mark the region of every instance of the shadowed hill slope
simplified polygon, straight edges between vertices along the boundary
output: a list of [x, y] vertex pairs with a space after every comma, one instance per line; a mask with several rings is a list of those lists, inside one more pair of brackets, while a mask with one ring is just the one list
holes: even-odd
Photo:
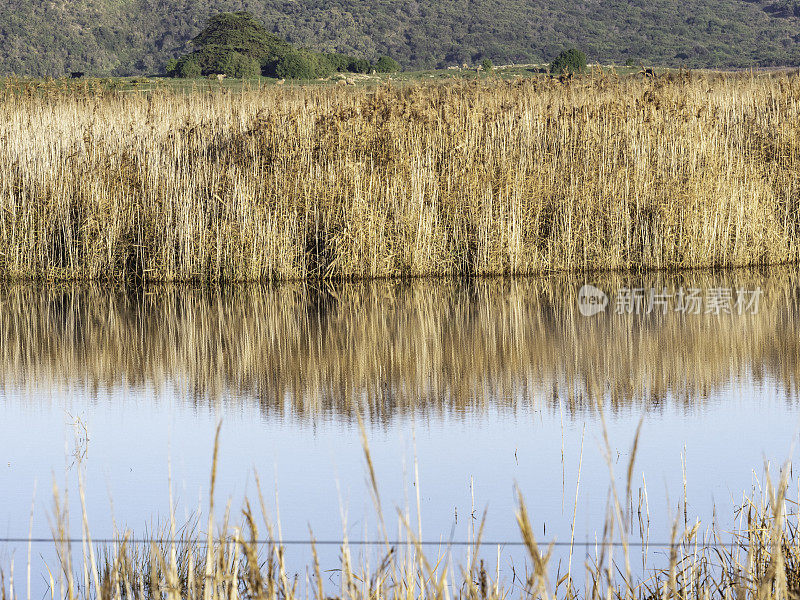
[[274, 33], [299, 46], [374, 58], [383, 53], [397, 58], [403, 66], [416, 68], [480, 62], [486, 56], [496, 63], [546, 62], [566, 46], [580, 46], [592, 60], [623, 62], [629, 60], [695, 67], [738, 67], [800, 64], [800, 0], [653, 0], [587, 0], [579, 4], [561, 0], [529, 2], [522, 0], [434, 0], [430, 2], [391, 0], [203, 0], [185, 0], [0, 0], [0, 72], [39, 76], [59, 76], [74, 70], [96, 75], [118, 75], [159, 72], [167, 60], [191, 50], [189, 40], [199, 32], [208, 17], [222, 11], [250, 11]]

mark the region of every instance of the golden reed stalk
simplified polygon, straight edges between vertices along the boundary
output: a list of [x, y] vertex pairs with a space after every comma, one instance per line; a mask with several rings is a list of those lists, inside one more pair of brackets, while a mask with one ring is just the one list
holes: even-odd
[[565, 85], [544, 79], [350, 88], [317, 86], [182, 93], [162, 89], [133, 94], [87, 85], [64, 92], [53, 85], [6, 79], [0, 100], [0, 276], [8, 278], [214, 281], [530, 273], [556, 270], [676, 268], [774, 263], [798, 260], [800, 218], [800, 76], [668, 75], [652, 80], [620, 79], [612, 73], [595, 73]]

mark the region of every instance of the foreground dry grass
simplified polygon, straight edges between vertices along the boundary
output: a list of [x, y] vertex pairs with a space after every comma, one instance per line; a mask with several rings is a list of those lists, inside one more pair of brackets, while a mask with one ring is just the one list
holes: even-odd
[[[382, 538], [370, 559], [356, 559], [347, 537], [339, 544], [339, 568], [323, 571], [311, 534], [311, 564], [307, 565], [303, 580], [290, 574], [279, 530], [270, 519], [258, 484], [261, 515], [245, 500], [240, 519], [231, 516], [228, 504], [222, 524], [214, 521], [214, 492], [218, 447], [215, 442], [211, 479], [209, 515], [201, 533], [197, 520], [177, 529], [172, 507], [170, 523], [150, 542], [141, 546], [129, 531], [118, 534], [112, 544], [95, 545], [89, 532], [84, 486], [80, 486], [82, 534], [78, 540], [68, 539], [69, 510], [54, 486], [53, 542], [57, 562], [47, 567], [50, 599], [77, 600], [383, 600], [448, 600], [455, 597], [472, 600], [580, 600], [711, 600], [788, 600], [800, 594], [800, 515], [787, 496], [789, 466], [783, 469], [778, 485], [773, 485], [767, 467], [762, 488], [743, 500], [733, 531], [725, 532], [696, 523], [674, 522], [670, 544], [663, 552], [665, 562], [637, 575], [631, 566], [636, 553], [647, 554], [650, 513], [637, 512], [631, 496], [631, 477], [638, 439], [633, 443], [625, 491], [615, 488], [609, 441], [605, 433], [611, 481], [606, 522], [591, 559], [580, 565], [570, 544], [568, 560], [553, 565], [553, 545], [541, 545], [536, 539], [524, 499], [519, 494], [516, 518], [527, 559], [510, 581], [500, 577], [500, 548], [496, 548], [497, 570], [486, 566], [482, 549], [483, 525], [475, 526], [465, 564], [454, 563], [445, 544], [433, 553], [421, 545], [421, 524], [411, 522], [408, 511], [398, 511], [399, 538], [389, 538], [365, 433], [362, 429], [367, 468]], [[11, 564], [0, 565], [0, 600], [19, 600], [20, 576], [15, 579], [13, 558]], [[31, 598], [31, 548], [28, 544], [27, 599]], [[632, 539], [638, 518], [639, 539]], [[267, 527], [260, 533], [259, 522]]]
[[497, 81], [357, 89], [299, 87], [182, 95], [174, 93], [69, 92], [22, 89], [7, 79], [0, 105], [0, 277], [19, 278], [194, 280], [259, 280], [314, 277], [354, 277], [523, 273], [552, 270], [669, 268], [797, 261], [800, 233], [800, 76], [669, 75], [653, 80], [624, 79], [597, 73], [566, 85], [551, 80]]

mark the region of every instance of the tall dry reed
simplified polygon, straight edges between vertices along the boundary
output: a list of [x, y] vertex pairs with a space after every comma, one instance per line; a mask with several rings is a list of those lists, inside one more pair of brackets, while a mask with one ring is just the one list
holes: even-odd
[[670, 268], [796, 262], [800, 243], [800, 76], [672, 75], [646, 81], [597, 73], [567, 84], [541, 79], [346, 89], [338, 87], [291, 87], [181, 94], [163, 90], [145, 93], [112, 92], [90, 84], [65, 92], [41, 83], [38, 89], [9, 78], [0, 98], [0, 274], [6, 278], [190, 280], [268, 280], [313, 277], [379, 277], [524, 273], [558, 270]]

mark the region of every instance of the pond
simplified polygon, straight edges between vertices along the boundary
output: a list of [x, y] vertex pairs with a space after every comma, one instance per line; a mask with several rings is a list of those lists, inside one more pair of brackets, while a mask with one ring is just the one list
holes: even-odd
[[[523, 559], [515, 513], [521, 492], [539, 542], [575, 543], [574, 563], [594, 559], [613, 489], [630, 512], [629, 539], [650, 542], [635, 562], [643, 570], [662, 562], [674, 523], [730, 531], [744, 495], [763, 487], [765, 464], [775, 472], [792, 457], [800, 422], [797, 387], [800, 364], [798, 270], [784, 267], [756, 270], [686, 272], [678, 274], [557, 276], [459, 281], [448, 280], [223, 287], [152, 286], [136, 289], [70, 284], [0, 287], [0, 491], [0, 564], [25, 567], [28, 537], [50, 539], [54, 522], [53, 485], [70, 499], [70, 535], [82, 535], [78, 477], [82, 477], [91, 535], [100, 540], [126, 529], [143, 538], [169, 524], [171, 502], [179, 525], [207, 512], [215, 429], [221, 424], [215, 495], [220, 516], [229, 501], [232, 521], [239, 522], [244, 497], [258, 504], [257, 473], [267, 514], [288, 546], [287, 561], [296, 574], [307, 572], [310, 530], [317, 540], [368, 542], [408, 537], [397, 513], [407, 514], [411, 530], [439, 553], [449, 546], [460, 556], [485, 519], [482, 536], [490, 557], [509, 578]], [[51, 544], [33, 543], [33, 592], [41, 598]], [[362, 440], [365, 436], [387, 531], [381, 531]], [[334, 586], [338, 546], [332, 543], [320, 556]], [[567, 545], [558, 545], [554, 559], [563, 573]]]

